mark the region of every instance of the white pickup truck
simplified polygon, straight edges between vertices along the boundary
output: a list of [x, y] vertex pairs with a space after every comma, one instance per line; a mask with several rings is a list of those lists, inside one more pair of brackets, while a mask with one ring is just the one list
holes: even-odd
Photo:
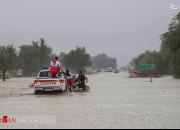
[[67, 90], [66, 87], [66, 81], [64, 75], [61, 73], [59, 73], [57, 78], [52, 78], [50, 70], [46, 69], [48, 70], [41, 70], [38, 74], [38, 75], [34, 81], [34, 93], [35, 95], [40, 93], [41, 92], [50, 92], [48, 91], [53, 92], [53, 91], [56, 92], [65, 92]]

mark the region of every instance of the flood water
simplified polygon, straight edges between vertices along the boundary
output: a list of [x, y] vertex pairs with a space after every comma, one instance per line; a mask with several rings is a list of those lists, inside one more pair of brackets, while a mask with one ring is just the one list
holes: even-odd
[[[123, 72], [119, 74], [109, 73], [101, 73], [89, 76], [89, 84], [91, 88], [89, 92], [76, 92], [65, 94], [45, 94], [37, 96], [33, 95], [33, 89], [29, 90], [22, 95], [21, 96], [0, 98], [0, 115], [7, 115], [11, 117], [15, 117], [18, 121], [14, 124], [0, 124], [0, 128], [180, 128], [180, 80], [176, 80], [169, 76], [155, 79], [153, 79], [153, 82], [149, 82], [150, 79], [146, 78], [128, 78], [127, 73]], [[25, 82], [24, 80], [24, 86], [26, 87]]]

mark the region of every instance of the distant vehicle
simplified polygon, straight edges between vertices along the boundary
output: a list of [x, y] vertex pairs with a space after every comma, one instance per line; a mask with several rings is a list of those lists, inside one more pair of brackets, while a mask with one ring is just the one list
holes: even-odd
[[24, 70], [20, 69], [19, 70], [18, 69], [16, 73], [17, 77], [22, 77], [23, 76], [23, 72], [22, 71]]
[[106, 69], [105, 72], [114, 72], [114, 70], [110, 68], [108, 69]]
[[106, 72], [113, 72], [113, 69], [108, 69], [106, 70], [104, 71]]
[[115, 69], [114, 72], [115, 73], [120, 73], [120, 70], [119, 69]]
[[34, 94], [39, 94], [41, 92], [65, 92], [67, 90], [66, 85], [66, 81], [63, 73], [59, 73], [57, 78], [52, 78], [50, 70], [46, 69], [45, 70], [41, 70], [38, 74], [38, 75], [34, 82]]
[[[4, 78], [9, 79], [10, 79], [11, 74], [8, 72], [7, 71], [5, 76], [7, 76]], [[2, 72], [0, 72], [0, 78], [4, 77], [3, 76]]]
[[131, 68], [129, 67], [122, 67], [121, 66], [120, 71], [124, 71], [124, 72], [129, 70]]
[[96, 70], [97, 74], [98, 73], [102, 71], [99, 69]]

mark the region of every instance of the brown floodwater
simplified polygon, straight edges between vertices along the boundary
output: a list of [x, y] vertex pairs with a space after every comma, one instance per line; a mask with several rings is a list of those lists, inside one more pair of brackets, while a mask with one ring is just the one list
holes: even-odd
[[[7, 83], [0, 82], [0, 88], [2, 92], [0, 92], [0, 116], [7, 115], [11, 117], [15, 117], [18, 121], [14, 124], [0, 124], [0, 128], [180, 128], [180, 80], [176, 80], [169, 76], [153, 79], [153, 82], [149, 82], [150, 78], [128, 78], [127, 73], [123, 72], [119, 74], [109, 73], [101, 73], [89, 76], [89, 84], [91, 88], [89, 92], [79, 92], [55, 94], [43, 94], [37, 96], [33, 95], [33, 88], [26, 87], [34, 80], [30, 78], [10, 79]], [[14, 93], [3, 97], [3, 93], [1, 93], [9, 89]]]

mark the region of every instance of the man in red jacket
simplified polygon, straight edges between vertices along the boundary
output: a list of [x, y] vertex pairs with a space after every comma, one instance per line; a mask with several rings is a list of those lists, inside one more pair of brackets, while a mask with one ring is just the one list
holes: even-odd
[[55, 57], [54, 59], [54, 56], [51, 60], [51, 64], [50, 71], [53, 78], [59, 77], [58, 76], [59, 71], [60, 73], [61, 66], [59, 60], [58, 62], [58, 57]]

